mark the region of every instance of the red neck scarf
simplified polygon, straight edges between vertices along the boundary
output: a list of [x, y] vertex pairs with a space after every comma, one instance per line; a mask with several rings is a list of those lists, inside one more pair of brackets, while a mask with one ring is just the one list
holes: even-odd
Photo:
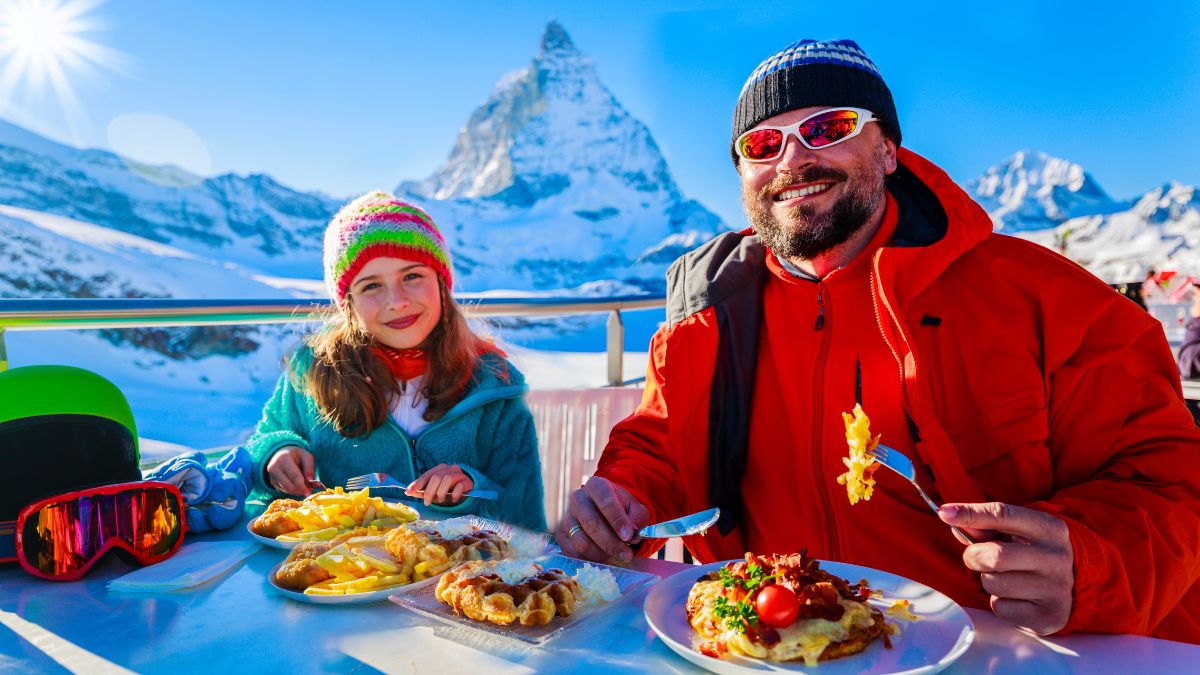
[[396, 349], [381, 345], [372, 345], [371, 352], [385, 363], [398, 381], [407, 381], [424, 374], [428, 367], [428, 353], [422, 349]]

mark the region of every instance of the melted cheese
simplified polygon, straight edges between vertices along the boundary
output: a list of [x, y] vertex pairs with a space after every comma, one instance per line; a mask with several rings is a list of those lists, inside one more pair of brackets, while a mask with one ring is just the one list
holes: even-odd
[[808, 667], [818, 665], [820, 655], [828, 645], [848, 639], [852, 628], [866, 629], [874, 624], [874, 619], [867, 604], [839, 598], [839, 602], [846, 610], [838, 622], [819, 619], [799, 620], [788, 626], [776, 629], [781, 640], [771, 647], [751, 641], [746, 635], [726, 626], [713, 610], [713, 603], [721, 593], [720, 581], [700, 581], [693, 586], [689, 598], [689, 603], [702, 602], [702, 609], [690, 618], [691, 628], [702, 635], [723, 642], [729, 651], [751, 657], [776, 661], [792, 661], [803, 660]]
[[909, 621], [917, 621], [921, 618], [910, 611], [910, 600], [897, 600], [885, 611], [888, 615], [898, 619]]

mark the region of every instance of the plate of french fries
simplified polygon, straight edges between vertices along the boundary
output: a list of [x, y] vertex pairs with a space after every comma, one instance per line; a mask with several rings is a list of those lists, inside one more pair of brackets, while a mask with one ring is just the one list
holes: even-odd
[[445, 572], [463, 562], [536, 557], [550, 551], [549, 536], [473, 515], [439, 521], [417, 520], [383, 531], [360, 527], [340, 534], [332, 539], [300, 542], [289, 553], [288, 557], [271, 571], [267, 580], [279, 593], [296, 600], [319, 604], [357, 604], [383, 600], [400, 587], [416, 586], [439, 577]]
[[290, 499], [278, 499], [271, 503], [266, 512], [250, 521], [247, 527], [252, 537], [267, 546], [289, 550], [306, 541], [329, 541], [340, 535], [358, 528], [365, 528], [368, 534], [378, 534], [415, 520], [420, 516], [416, 510], [404, 504], [384, 501], [381, 497], [371, 497], [368, 489], [347, 493], [340, 486], [311, 494], [302, 501]]
[[[298, 601], [319, 604], [362, 604], [384, 600], [398, 588], [432, 579], [420, 571], [407, 569], [386, 552], [383, 535], [361, 534], [365, 531], [352, 531], [346, 536], [339, 537], [342, 541], [322, 553], [316, 554], [322, 547], [322, 542], [312, 542], [306, 545], [312, 548], [311, 557], [305, 557], [304, 548], [294, 549], [292, 555], [271, 570], [268, 580], [278, 593]], [[301, 590], [295, 587], [307, 585]], [[321, 579], [310, 584], [313, 579]]]

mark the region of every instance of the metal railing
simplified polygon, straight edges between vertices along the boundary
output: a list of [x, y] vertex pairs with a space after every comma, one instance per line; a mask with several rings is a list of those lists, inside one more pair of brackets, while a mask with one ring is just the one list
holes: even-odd
[[[176, 326], [274, 324], [323, 321], [334, 308], [330, 300], [214, 300], [138, 298], [134, 299], [54, 299], [0, 300], [0, 372], [8, 367], [3, 333], [10, 330], [36, 330], [129, 328]], [[459, 304], [468, 316], [556, 316], [608, 312], [606, 324], [606, 343], [609, 385], [616, 386], [623, 384], [624, 326], [620, 312], [653, 309], [665, 306], [665, 297], [660, 295], [639, 295], [604, 298], [504, 297], [458, 298]]]

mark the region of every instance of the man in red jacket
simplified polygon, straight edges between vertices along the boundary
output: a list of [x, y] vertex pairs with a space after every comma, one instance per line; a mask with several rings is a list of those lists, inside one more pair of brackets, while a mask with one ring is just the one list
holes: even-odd
[[[615, 427], [595, 475], [574, 496], [556, 537], [566, 554], [618, 562], [655, 550], [634, 538], [636, 527], [716, 506], [723, 512], [717, 526], [684, 542], [701, 562], [742, 557], [743, 551], [809, 554], [895, 572], [941, 590], [963, 605], [992, 608], [998, 616], [1043, 634], [1076, 630], [1136, 633], [1200, 643], [1200, 468], [1200, 436], [1185, 406], [1174, 361], [1158, 322], [1081, 268], [1046, 248], [993, 232], [989, 216], [937, 167], [900, 146], [901, 134], [891, 94], [873, 63], [853, 42], [804, 40], [766, 59], [746, 82], [735, 110], [732, 152], [752, 228], [722, 235], [676, 262], [668, 274], [668, 323], [653, 338], [645, 394], [638, 411]], [[913, 460], [922, 487], [943, 506], [932, 512], [902, 478], [881, 470], [872, 500], [852, 506], [837, 479], [847, 451], [841, 414], [859, 403], [870, 416], [872, 431]], [[980, 543], [963, 546], [947, 524], [964, 529]]]

